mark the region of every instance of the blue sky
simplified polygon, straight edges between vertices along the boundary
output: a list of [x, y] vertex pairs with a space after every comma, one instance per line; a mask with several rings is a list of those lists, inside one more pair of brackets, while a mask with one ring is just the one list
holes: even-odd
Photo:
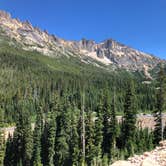
[[0, 0], [0, 9], [5, 10], [11, 13], [13, 17], [17, 17], [21, 20], [28, 20], [34, 25], [47, 30], [51, 33], [68, 40], [79, 40], [82, 38], [92, 39], [98, 42], [102, 41], [106, 39], [111, 38], [145, 52], [151, 53], [160, 57], [166, 59], [166, 0]]

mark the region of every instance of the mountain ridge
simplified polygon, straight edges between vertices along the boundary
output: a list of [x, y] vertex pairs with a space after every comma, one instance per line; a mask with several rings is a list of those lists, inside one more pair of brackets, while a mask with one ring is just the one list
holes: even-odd
[[49, 34], [45, 29], [44, 31], [37, 27], [33, 27], [33, 25], [28, 21], [22, 22], [18, 19], [12, 18], [10, 14], [4, 11], [0, 11], [0, 21], [1, 35], [9, 38], [10, 44], [11, 42], [14, 46], [17, 42], [22, 49], [30, 51], [37, 51], [43, 54], [48, 56], [55, 57], [63, 56], [70, 57], [70, 56], [78, 58], [84, 63], [93, 64], [99, 67], [103, 66], [108, 69], [113, 68], [111, 67], [125, 69], [131, 71], [143, 71], [147, 78], [151, 78], [149, 71], [154, 68], [161, 63], [165, 63], [165, 61], [150, 54], [144, 53], [133, 48], [129, 47], [114, 40], [110, 38], [102, 42], [98, 43], [92, 40], [83, 39], [79, 41], [65, 40], [54, 35]]

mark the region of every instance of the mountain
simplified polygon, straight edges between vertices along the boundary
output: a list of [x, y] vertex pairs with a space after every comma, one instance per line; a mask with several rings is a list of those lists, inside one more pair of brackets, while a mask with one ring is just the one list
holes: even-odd
[[18, 19], [13, 19], [10, 14], [4, 11], [0, 11], [0, 38], [1, 36], [0, 43], [4, 42], [4, 38], [9, 45], [20, 48], [24, 50], [32, 51], [36, 51], [41, 53], [47, 56], [54, 57], [65, 57], [69, 58], [73, 57], [78, 59], [82, 62], [86, 64], [92, 64], [95, 66], [109, 70], [118, 69], [125, 69], [131, 71], [142, 71], [146, 77], [151, 78], [149, 71], [153, 69], [160, 63], [165, 62], [157, 57], [147, 54], [124, 45], [114, 40], [110, 39], [104, 41], [100, 43], [96, 43], [95, 41], [91, 40], [82, 39], [81, 41], [69, 41], [59, 38], [54, 35], [50, 35], [47, 31], [43, 31], [37, 27], [33, 27], [28, 21], [22, 22]]

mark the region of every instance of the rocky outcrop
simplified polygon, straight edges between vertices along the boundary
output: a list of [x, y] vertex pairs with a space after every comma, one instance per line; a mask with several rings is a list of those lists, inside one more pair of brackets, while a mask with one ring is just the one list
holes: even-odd
[[[137, 114], [137, 121], [136, 123], [139, 128], [150, 128], [148, 129], [153, 130], [155, 126], [155, 120], [153, 115], [151, 114]], [[163, 127], [165, 127], [166, 123], [166, 113], [163, 113], [162, 115], [162, 119]], [[117, 116], [117, 119], [120, 124], [122, 120], [122, 116]]]
[[11, 18], [10, 14], [4, 11], [0, 11], [0, 18], [8, 19]]
[[154, 149], [154, 150], [150, 152], [146, 152], [142, 155], [138, 156], [139, 155], [135, 155], [135, 156], [128, 159], [128, 161], [118, 161], [111, 165], [112, 166], [166, 166], [166, 139], [165, 141], [161, 141], [159, 146]]
[[132, 166], [132, 164], [130, 162], [126, 161], [116, 161], [115, 163], [110, 166]]
[[95, 41], [91, 40], [82, 39], [81, 41], [67, 41], [50, 34], [46, 31], [44, 31], [36, 27], [33, 27], [29, 21], [21, 22], [20, 20], [11, 18], [10, 14], [0, 10], [0, 28], [3, 31], [0, 34], [6, 36], [10, 38], [10, 44], [12, 40], [14, 44], [19, 44], [23, 49], [28, 50], [35, 50], [44, 54], [48, 56], [53, 56], [55, 57], [64, 55], [65, 56], [76, 56], [80, 58], [82, 62], [86, 62], [90, 63], [94, 64], [94, 59], [96, 63], [99, 62], [105, 66], [113, 65], [115, 67], [119, 68], [123, 68], [127, 70], [138, 71], [144, 71], [145, 76], [150, 79], [151, 79], [149, 72], [149, 70], [153, 69], [156, 65], [163, 61], [153, 56], [134, 49], [130, 47], [124, 45], [114, 40], [110, 39], [104, 41], [100, 43], [96, 43]]

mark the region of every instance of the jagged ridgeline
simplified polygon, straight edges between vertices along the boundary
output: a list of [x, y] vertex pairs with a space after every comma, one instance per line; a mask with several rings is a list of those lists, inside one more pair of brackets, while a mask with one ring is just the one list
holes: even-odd
[[133, 71], [143, 71], [147, 78], [151, 78], [149, 71], [163, 61], [153, 55], [147, 54], [124, 45], [114, 40], [110, 39], [104, 41], [99, 43], [94, 42], [96, 41], [83, 39], [80, 41], [68, 41], [60, 38], [54, 35], [50, 35], [47, 31], [43, 31], [37, 27], [33, 27], [28, 21], [22, 22], [18, 19], [13, 19], [7, 12], [0, 11], [0, 21], [1, 35], [9, 40], [10, 45], [13, 45], [21, 48], [25, 50], [29, 50], [33, 51], [35, 50], [47, 56], [50, 56], [55, 58], [61, 56], [65, 56], [66, 59], [70, 57], [74, 57], [83, 63], [89, 64], [93, 64], [95, 66], [109, 70], [112, 70], [116, 68], [120, 68]]
[[15, 104], [16, 100], [22, 100], [26, 101], [32, 117], [35, 117], [35, 107], [36, 101], [40, 101], [44, 107], [44, 111], [48, 112], [52, 94], [56, 93], [60, 96], [62, 100], [70, 101], [80, 108], [81, 104], [81, 92], [84, 87], [86, 98], [85, 107], [95, 111], [100, 98], [101, 92], [108, 88], [110, 99], [113, 94], [113, 89], [116, 89], [117, 110], [119, 113], [123, 112], [124, 96], [127, 84], [131, 79], [134, 80], [137, 99], [137, 110], [143, 112], [153, 110], [154, 106], [154, 86], [155, 82], [152, 78], [158, 68], [158, 64], [164, 61], [155, 57], [138, 51], [123, 45], [113, 40], [107, 40], [98, 44], [93, 41], [89, 41], [84, 39], [78, 42], [74, 41], [68, 41], [58, 38], [43, 31], [38, 28], [34, 27], [28, 22], [22, 22], [17, 19], [12, 19], [10, 15], [4, 12], [0, 12], [0, 88], [0, 94], [3, 101], [3, 107], [5, 111], [5, 120], [7, 123], [11, 123], [15, 121], [16, 115]]

